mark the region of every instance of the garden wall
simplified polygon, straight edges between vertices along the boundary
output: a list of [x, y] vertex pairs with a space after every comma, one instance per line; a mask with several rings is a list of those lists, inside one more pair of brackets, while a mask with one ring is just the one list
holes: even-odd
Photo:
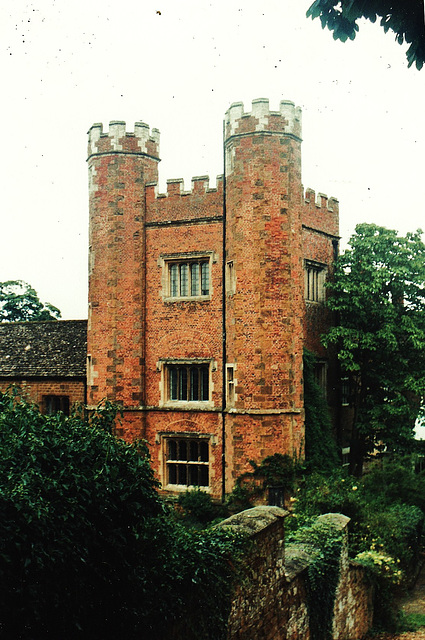
[[[245, 559], [241, 578], [236, 589], [228, 624], [228, 640], [307, 640], [318, 635], [310, 627], [307, 593], [308, 589], [308, 568], [317, 553], [311, 545], [284, 545], [284, 519], [289, 513], [280, 508], [271, 506], [259, 506], [235, 515], [222, 522], [220, 527], [228, 527], [249, 535], [253, 544]], [[319, 519], [343, 533], [343, 542], [340, 560], [340, 574], [334, 606], [332, 635], [334, 640], [357, 640], [364, 637], [372, 624], [372, 587], [367, 581], [363, 568], [349, 561], [348, 554], [348, 518], [340, 514], [327, 514]]]

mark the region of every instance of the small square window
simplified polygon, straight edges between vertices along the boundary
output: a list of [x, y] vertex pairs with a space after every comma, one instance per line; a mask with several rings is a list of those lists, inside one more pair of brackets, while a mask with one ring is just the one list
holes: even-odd
[[64, 413], [65, 415], [69, 415], [70, 411], [70, 405], [68, 396], [53, 395], [43, 396], [43, 413], [46, 415], [54, 415], [60, 412]]
[[174, 485], [187, 488], [190, 487], [208, 487], [210, 482], [209, 475], [209, 438], [197, 438], [189, 436], [164, 437], [165, 451], [165, 461], [166, 485]]

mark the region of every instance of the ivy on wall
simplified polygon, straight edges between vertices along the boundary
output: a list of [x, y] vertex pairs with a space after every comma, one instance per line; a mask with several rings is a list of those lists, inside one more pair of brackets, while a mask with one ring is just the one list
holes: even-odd
[[333, 434], [330, 416], [325, 396], [314, 375], [314, 366], [316, 359], [313, 353], [305, 350], [303, 358], [304, 386], [305, 430], [305, 458], [308, 466], [317, 471], [330, 471], [339, 465], [339, 459], [336, 442]]
[[324, 522], [318, 519], [310, 526], [297, 530], [293, 537], [293, 541], [299, 546], [310, 553], [311, 559], [307, 569], [308, 575], [307, 593], [308, 597], [307, 604], [309, 616], [310, 636], [311, 640], [327, 640], [332, 638], [332, 629], [334, 606], [340, 574], [340, 562], [343, 540], [343, 531], [330, 523]]

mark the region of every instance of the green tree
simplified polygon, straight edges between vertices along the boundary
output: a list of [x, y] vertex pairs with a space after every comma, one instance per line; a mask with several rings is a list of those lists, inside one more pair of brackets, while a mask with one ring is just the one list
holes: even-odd
[[425, 41], [424, 4], [423, 0], [315, 0], [307, 12], [307, 17], [315, 18], [319, 17], [323, 28], [328, 27], [333, 33], [333, 37], [344, 42], [348, 39], [354, 40], [359, 28], [358, 22], [363, 17], [374, 23], [379, 18], [384, 31], [392, 30], [395, 34], [396, 39], [399, 44], [405, 42], [410, 45], [406, 53], [409, 68], [414, 62], [417, 68], [421, 69], [425, 61]]
[[370, 224], [359, 224], [351, 239], [347, 250], [336, 260], [334, 281], [329, 284], [330, 294], [328, 305], [337, 314], [338, 322], [323, 339], [325, 346], [336, 344], [343, 372], [350, 376], [353, 412], [352, 437], [352, 473], [360, 473], [365, 456], [379, 446], [385, 446], [389, 450], [398, 450], [407, 446], [413, 441], [413, 431], [416, 418], [423, 412], [423, 401], [425, 394], [425, 249], [420, 230], [400, 238], [396, 231]]
[[21, 400], [18, 390], [0, 396], [0, 637], [25, 639], [44, 638], [111, 640], [120, 637], [159, 640], [173, 638], [219, 640], [223, 637], [230, 605], [233, 571], [234, 535], [218, 530], [191, 532], [173, 521], [158, 494], [146, 447], [140, 443], [131, 445], [113, 436], [106, 422], [114, 419], [110, 404], [106, 404], [107, 413], [88, 423], [79, 414], [43, 416], [34, 405]]
[[13, 280], [0, 283], [0, 322], [46, 321], [55, 320], [61, 317], [61, 311], [49, 303], [41, 303], [36, 292], [28, 283], [20, 280]]

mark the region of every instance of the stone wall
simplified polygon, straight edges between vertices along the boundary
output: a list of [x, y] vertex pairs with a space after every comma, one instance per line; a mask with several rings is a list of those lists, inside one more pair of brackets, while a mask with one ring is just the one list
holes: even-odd
[[[314, 549], [308, 546], [288, 545], [285, 549], [284, 538], [284, 519], [289, 513], [277, 507], [260, 506], [235, 515], [221, 523], [220, 527], [228, 527], [249, 535], [252, 544], [245, 560], [241, 579], [236, 589], [228, 625], [228, 640], [309, 640], [312, 634], [310, 626], [307, 596], [308, 582], [308, 567], [314, 556]], [[340, 514], [328, 514], [320, 517], [325, 523], [342, 531], [344, 539], [340, 561], [340, 577], [335, 599], [333, 625], [333, 640], [357, 640], [365, 636], [372, 624], [372, 587], [367, 581], [363, 569], [348, 560], [348, 528], [349, 518]]]

